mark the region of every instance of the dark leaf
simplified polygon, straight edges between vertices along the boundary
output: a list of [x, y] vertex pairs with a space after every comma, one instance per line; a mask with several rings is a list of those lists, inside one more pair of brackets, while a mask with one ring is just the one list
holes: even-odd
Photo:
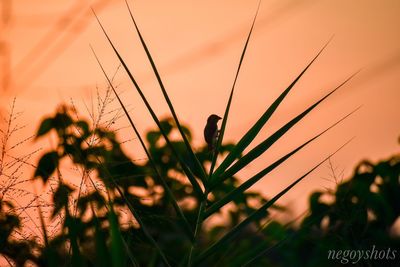
[[47, 118], [43, 120], [36, 134], [36, 138], [38, 138], [48, 133], [54, 127], [53, 122], [53, 118]]
[[51, 151], [53, 152], [49, 152], [42, 156], [42, 157], [39, 161], [37, 168], [34, 174], [34, 177], [40, 177], [43, 179], [44, 183], [46, 183], [48, 179], [56, 169], [58, 165], [59, 161], [59, 159], [58, 155], [56, 151]]
[[60, 183], [60, 184], [53, 196], [54, 208], [52, 215], [52, 218], [58, 214], [58, 211], [59, 213], [61, 209], [68, 206], [68, 198], [70, 193], [74, 191], [75, 190], [68, 185]]
[[81, 120], [77, 122], [76, 121], [76, 125], [79, 129], [80, 134], [82, 138], [87, 138], [90, 134], [90, 129], [88, 123], [85, 121]]
[[66, 113], [57, 113], [55, 117], [53, 119], [53, 127], [56, 128], [57, 132], [63, 131], [70, 126], [73, 122], [72, 118]]

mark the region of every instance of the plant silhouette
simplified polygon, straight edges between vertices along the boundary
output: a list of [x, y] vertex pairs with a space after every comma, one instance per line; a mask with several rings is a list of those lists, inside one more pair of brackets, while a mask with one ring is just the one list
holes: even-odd
[[[38, 130], [37, 139], [55, 133], [57, 137], [56, 149], [42, 154], [34, 176], [48, 183], [50, 178], [58, 179], [58, 185], [53, 194], [54, 207], [51, 218], [60, 221], [60, 228], [57, 234], [50, 238], [47, 234], [45, 219], [42, 215], [44, 244], [34, 240], [14, 240], [11, 235], [20, 225], [20, 219], [13, 211], [13, 203], [3, 200], [0, 207], [0, 252], [12, 265], [23, 266], [28, 262], [43, 266], [164, 266], [162, 257], [175, 266], [185, 264], [192, 242], [186, 233], [196, 222], [197, 210], [201, 204], [190, 184], [184, 178], [184, 173], [158, 129], [146, 133], [147, 147], [153, 161], [148, 160], [139, 165], [134, 163], [124, 152], [114, 132], [100, 127], [95, 128], [86, 121], [73, 118], [70, 107], [61, 106], [54, 115], [43, 120]], [[400, 156], [396, 155], [374, 164], [365, 160], [357, 166], [351, 179], [338, 183], [336, 190], [325, 192], [319, 191], [311, 194], [309, 213], [302, 221], [298, 228], [290, 224], [286, 225], [270, 219], [268, 211], [259, 216], [236, 236], [234, 243], [225, 243], [224, 248], [207, 257], [196, 266], [340, 266], [343, 262], [327, 259], [328, 250], [337, 249], [367, 250], [373, 247], [399, 249], [400, 241], [393, 228], [400, 215], [400, 187], [399, 183], [400, 167]], [[259, 193], [246, 192], [233, 201], [228, 213], [218, 215], [223, 222], [210, 224], [199, 229], [197, 250], [207, 249], [209, 244], [217, 241], [245, 218], [254, 213], [258, 204], [268, 202]], [[63, 164], [71, 164], [93, 174], [88, 182], [92, 185], [91, 190], [77, 197], [76, 193], [79, 189], [69, 184], [68, 177], [61, 175]], [[186, 163], [191, 161], [183, 141], [173, 140], [173, 133], [178, 130], [172, 119], [167, 118], [160, 121], [164, 131], [171, 139], [171, 143]], [[209, 208], [239, 185], [239, 181], [232, 177], [216, 188], [206, 201]], [[159, 176], [164, 177], [189, 224], [189, 229], [185, 229], [185, 223], [178, 214]], [[195, 151], [195, 155], [203, 166], [212, 164], [206, 144]], [[374, 266], [382, 261], [361, 260], [358, 265]], [[232, 144], [221, 145], [221, 153], [229, 153], [233, 148]], [[191, 132], [186, 125], [181, 126], [191, 144]], [[331, 195], [335, 201], [327, 203], [322, 200], [325, 194]], [[396, 266], [394, 260], [386, 259], [385, 264]], [[147, 237], [149, 233], [157, 246]], [[130, 216], [130, 211], [137, 216]]]
[[[54, 116], [44, 119], [38, 130], [37, 139], [56, 132], [57, 144], [55, 149], [44, 153], [40, 159], [34, 175], [45, 183], [49, 182], [49, 178], [58, 179], [58, 185], [53, 194], [54, 209], [51, 216], [53, 220], [60, 213], [62, 218], [60, 233], [41, 247], [42, 253], [37, 258], [33, 254], [19, 259], [31, 260], [40, 265], [49, 265], [53, 263], [62, 266], [70, 264], [74, 266], [101, 265], [108, 266], [118, 257], [122, 266], [131, 265], [145, 266], [151, 262], [160, 265], [160, 258], [152, 242], [148, 241], [142, 228], [124, 216], [130, 210], [139, 216], [146, 229], [154, 238], [159, 248], [174, 265], [184, 261], [185, 252], [191, 245], [191, 240], [186, 236], [184, 223], [175, 212], [170, 198], [163, 188], [159, 175], [165, 178], [190, 225], [196, 222], [196, 211], [200, 204], [191, 185], [179, 178], [184, 174], [178, 162], [172, 155], [170, 147], [162, 140], [160, 131], [152, 130], [147, 133], [148, 150], [158, 171], [156, 173], [148, 160], [142, 165], [135, 164], [123, 151], [113, 132], [100, 128], [92, 128], [87, 121], [75, 119], [71, 114], [71, 108], [62, 105]], [[201, 247], [215, 240], [240, 221], [256, 210], [248, 203], [261, 203], [267, 200], [257, 193], [247, 192], [234, 200], [234, 206], [224, 218], [224, 223], [210, 226], [209, 230], [201, 229]], [[61, 162], [66, 161], [86, 171], [95, 173], [92, 191], [78, 197], [75, 208], [70, 202], [77, 190], [68, 182], [68, 178], [61, 174]], [[207, 199], [207, 206], [211, 206], [215, 200], [226, 194], [238, 185], [239, 181], [234, 176], [219, 186]], [[196, 155], [203, 166], [211, 164], [207, 144], [196, 151]], [[190, 162], [190, 158], [185, 149], [185, 144], [181, 141], [170, 141], [185, 162]], [[159, 122], [169, 138], [176, 129], [172, 119], [165, 119]], [[255, 227], [250, 227], [242, 234], [246, 236], [255, 231], [267, 216], [267, 212], [254, 221]], [[226, 153], [232, 149], [232, 145], [228, 144], [220, 147], [220, 153]], [[191, 143], [191, 133], [186, 126], [182, 127]], [[115, 252], [116, 240], [120, 240], [119, 251]], [[250, 248], [247, 240], [242, 246]], [[226, 256], [225, 262], [233, 260]], [[104, 249], [101, 254], [96, 249]], [[43, 232], [47, 231], [44, 223]], [[115, 224], [115, 230], [113, 230], [113, 220]], [[95, 140], [90, 145], [89, 140]]]
[[[18, 218], [7, 203], [2, 203], [2, 239], [7, 244], [29, 248], [26, 255], [18, 255], [1, 247], [0, 252], [20, 266], [29, 260], [40, 266], [234, 266], [248, 265], [263, 266], [270, 264], [292, 264], [303, 259], [297, 252], [303, 248], [304, 233], [313, 237], [307, 230], [324, 217], [335, 223], [340, 222], [350, 214], [354, 219], [350, 223], [360, 230], [359, 226], [370, 222], [353, 212], [366, 207], [361, 205], [349, 206], [344, 189], [338, 189], [339, 195], [347, 204], [336, 209], [322, 209], [325, 204], [320, 202], [318, 192], [311, 197], [311, 215], [307, 217], [299, 230], [270, 220], [271, 209], [278, 209], [276, 202], [344, 146], [329, 154], [302, 175], [293, 179], [291, 183], [270, 199], [266, 199], [259, 194], [248, 190], [287, 160], [341, 122], [357, 110], [348, 113], [331, 125], [295, 147], [277, 160], [241, 182], [234, 176], [265, 153], [289, 131], [349, 81], [357, 72], [326, 93], [254, 147], [249, 147], [297, 83], [315, 62], [329, 43], [328, 41], [236, 143], [226, 145], [223, 141], [237, 81], [257, 17], [258, 7], [242, 50], [219, 131], [217, 137], [213, 135], [211, 156], [208, 145], [198, 148], [193, 147], [190, 129], [181, 123], [159, 73], [156, 64], [127, 2], [129, 15], [169, 110], [171, 118], [159, 119], [140, 85], [96, 15], [99, 25], [114, 53], [157, 127], [147, 133], [145, 140], [141, 135], [113, 84], [96, 54], [96, 59], [113, 93], [147, 157], [143, 164], [137, 164], [128, 157], [113, 131], [96, 123], [92, 124], [73, 115], [73, 108], [64, 105], [59, 107], [54, 115], [43, 120], [38, 129], [36, 138], [51, 136], [57, 137], [55, 146], [41, 156], [33, 177], [42, 180], [44, 184], [56, 183], [52, 196], [54, 207], [49, 218], [45, 216], [38, 206], [43, 242], [39, 243], [33, 240], [11, 243], [10, 233], [18, 227]], [[66, 166], [72, 166], [82, 173], [80, 185], [76, 188], [63, 170]], [[375, 216], [389, 214], [388, 222], [392, 222], [398, 213], [392, 214], [386, 210], [385, 203], [377, 201], [365, 204], [375, 204]], [[299, 236], [293, 244], [296, 252], [287, 256], [283, 251], [275, 251], [293, 235]], [[59, 220], [60, 229], [54, 237], [48, 234], [47, 223], [50, 218]], [[365, 232], [354, 231], [353, 241]], [[214, 223], [211, 219], [222, 219], [222, 223]], [[283, 255], [288, 257], [278, 259], [273, 255]], [[359, 198], [364, 197], [356, 194], [349, 199]], [[346, 227], [340, 234], [349, 234]], [[365, 182], [357, 183], [356, 190]], [[321, 209], [325, 215], [318, 214]]]

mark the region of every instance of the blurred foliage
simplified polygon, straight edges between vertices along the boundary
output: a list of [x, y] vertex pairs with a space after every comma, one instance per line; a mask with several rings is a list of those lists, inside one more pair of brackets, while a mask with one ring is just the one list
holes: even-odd
[[[400, 258], [400, 153], [386, 159], [375, 164], [368, 161], [361, 162], [355, 169], [351, 179], [340, 183], [334, 192], [315, 192], [310, 197], [310, 213], [303, 221], [295, 237], [291, 239], [287, 247], [289, 264], [294, 262], [298, 266], [325, 266], [334, 263], [327, 260], [327, 250], [359, 250], [366, 251], [374, 249], [379, 250], [397, 249], [396, 259], [389, 260], [360, 261], [358, 266], [399, 266]], [[327, 196], [334, 200], [331, 204], [322, 199]], [[336, 261], [337, 266], [341, 266], [340, 262]]]
[[[43, 242], [35, 240], [15, 240], [11, 234], [20, 227], [20, 219], [12, 211], [12, 203], [0, 202], [0, 253], [11, 263], [21, 267], [28, 262], [41, 266], [164, 266], [158, 250], [162, 251], [173, 266], [184, 265], [192, 242], [186, 235], [180, 218], [172, 207], [171, 202], [149, 161], [140, 165], [133, 162], [126, 154], [112, 131], [100, 127], [94, 128], [87, 122], [73, 117], [68, 107], [62, 105], [54, 116], [44, 119], [37, 132], [37, 138], [55, 134], [58, 143], [54, 149], [45, 153], [39, 160], [34, 176], [47, 184], [51, 178], [58, 184], [53, 193], [54, 208], [50, 218], [42, 218]], [[235, 240], [208, 258], [198, 266], [340, 266], [340, 262], [327, 259], [328, 249], [369, 249], [373, 246], [399, 248], [400, 240], [393, 227], [400, 214], [400, 156], [396, 155], [377, 164], [363, 162], [357, 167], [352, 178], [339, 184], [334, 192], [314, 192], [310, 198], [310, 210], [299, 226], [287, 225], [271, 220], [268, 211], [239, 233]], [[197, 212], [200, 204], [190, 183], [186, 181], [181, 167], [156, 129], [146, 134], [149, 151], [161, 176], [165, 178], [189, 223], [195, 228]], [[217, 215], [222, 222], [210, 223], [200, 229], [197, 249], [201, 250], [217, 240], [254, 211], [259, 204], [267, 201], [259, 193], [245, 192], [222, 214]], [[93, 190], [85, 194], [76, 194], [80, 189], [73, 186], [62, 172], [62, 165], [71, 164], [92, 175]], [[208, 206], [234, 189], [240, 182], [232, 176], [210, 194], [206, 202]], [[196, 155], [203, 166], [211, 166], [211, 156], [206, 146], [197, 149]], [[61, 227], [56, 235], [48, 237], [45, 220], [60, 220]], [[170, 118], [161, 121], [162, 128], [172, 141], [176, 126]], [[191, 161], [182, 141], [171, 142], [186, 163], [190, 165]], [[221, 146], [221, 153], [228, 153], [234, 146], [227, 144]], [[182, 125], [189, 141], [192, 140], [190, 130]], [[327, 194], [334, 200], [326, 203], [323, 199]], [[156, 242], [156, 247], [147, 237], [148, 232]], [[140, 223], [134, 214], [142, 218]]]
[[[399, 266], [400, 258], [400, 153], [375, 164], [368, 161], [361, 162], [355, 169], [351, 178], [337, 184], [335, 191], [316, 191], [309, 197], [309, 213], [302, 221], [298, 228], [284, 229], [279, 225], [272, 225], [272, 229], [267, 234], [279, 235], [279, 238], [273, 241], [278, 245], [268, 247], [257, 256], [270, 258], [270, 266], [342, 266], [346, 264], [353, 266]], [[336, 259], [328, 259], [329, 250], [342, 251], [364, 251], [363, 259], [354, 258], [350, 259], [349, 255]], [[386, 251], [390, 250], [396, 253], [386, 253], [387, 259], [380, 259], [376, 254], [381, 251]], [[367, 251], [373, 255], [372, 259], [367, 257]]]
[[[158, 267], [161, 263], [156, 251], [132, 216], [125, 217], [130, 207], [138, 213], [149, 231], [172, 263], [177, 264], [186, 257], [184, 252], [190, 247], [191, 243], [182, 230], [181, 222], [170, 205], [170, 201], [149, 162], [145, 161], [142, 165], [135, 164], [123, 151], [114, 132], [98, 127], [93, 130], [87, 121], [74, 119], [69, 108], [62, 105], [54, 116], [43, 120], [37, 132], [36, 139], [51, 134], [57, 135], [57, 145], [55, 149], [44, 153], [39, 160], [34, 176], [46, 183], [51, 179], [56, 180], [58, 185], [53, 194], [54, 208], [50, 219], [57, 219], [57, 214], [62, 217], [60, 233], [50, 239], [47, 244], [29, 243], [22, 241], [14, 244], [9, 237], [11, 232], [18, 227], [18, 218], [2, 210], [2, 239], [9, 240], [0, 252], [21, 266], [28, 260], [42, 266], [109, 266], [117, 260], [119, 266], [145, 266], [153, 264]], [[171, 154], [171, 149], [162, 141], [160, 131], [149, 131], [146, 136], [149, 150], [159, 172], [167, 181], [189, 222], [195, 226], [196, 213], [199, 203], [190, 184], [182, 178], [183, 173], [179, 164]], [[241, 219], [255, 210], [249, 203], [258, 203], [265, 200], [260, 194], [249, 192], [236, 200], [234, 206], [224, 218], [224, 224], [213, 226], [209, 229], [201, 229], [201, 243], [207, 244], [215, 240]], [[69, 179], [62, 174], [62, 164], [66, 160], [87, 172], [95, 172], [97, 181], [93, 181], [94, 187], [90, 193], [78, 197], [75, 208], [71, 203], [72, 195], [78, 190], [69, 183]], [[227, 181], [210, 195], [208, 202], [210, 206], [218, 195], [224, 195], [239, 183], [234, 177]], [[203, 165], [210, 164], [211, 156], [206, 146], [197, 150], [196, 155]], [[177, 129], [172, 120], [166, 119], [160, 122], [169, 137]], [[172, 141], [173, 145], [186, 162], [190, 162], [182, 141]], [[24, 255], [19, 255], [13, 247], [18, 245], [36, 249], [24, 249]], [[231, 145], [225, 145], [221, 147], [222, 154], [231, 149]], [[188, 128], [183, 127], [190, 141], [191, 134]], [[118, 249], [114, 248], [117, 238], [121, 240]], [[99, 187], [99, 181], [104, 185]], [[113, 257], [118, 253], [123, 255]]]

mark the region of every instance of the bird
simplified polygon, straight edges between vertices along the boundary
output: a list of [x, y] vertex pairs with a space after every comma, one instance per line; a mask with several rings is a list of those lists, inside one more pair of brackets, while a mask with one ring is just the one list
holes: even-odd
[[204, 138], [208, 146], [209, 151], [213, 151], [215, 149], [215, 145], [217, 140], [218, 134], [218, 124], [217, 126], [218, 121], [222, 119], [222, 118], [217, 115], [213, 114], [208, 117], [206, 125], [204, 129]]

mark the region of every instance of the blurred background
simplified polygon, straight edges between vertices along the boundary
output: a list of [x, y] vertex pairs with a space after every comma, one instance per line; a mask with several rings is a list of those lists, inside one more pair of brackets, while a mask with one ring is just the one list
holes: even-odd
[[[253, 187], [271, 197], [351, 138], [356, 137], [351, 143], [331, 159], [333, 165], [344, 179], [350, 175], [355, 164], [366, 158], [374, 160], [391, 155], [398, 150], [398, 137], [400, 133], [400, 33], [400, 2], [396, 0], [375, 1], [371, 0], [336, 1], [296, 0], [263, 0], [238, 81], [225, 136], [226, 141], [237, 141], [275, 99], [293, 80], [332, 36], [332, 40], [323, 53], [300, 81], [264, 129], [259, 139], [254, 140], [253, 147], [359, 69], [360, 73], [313, 112], [252, 165], [240, 174], [241, 179], [245, 179], [361, 105], [361, 109]], [[45, 115], [52, 114], [60, 103], [73, 103], [82, 114], [88, 114], [99, 92], [106, 89], [107, 83], [90, 49], [91, 44], [110, 75], [115, 74], [114, 82], [135, 121], [143, 133], [153, 127], [152, 120], [123, 70], [118, 68], [119, 63], [96, 21], [91, 8], [96, 12], [115, 44], [122, 54], [160, 117], [168, 116], [168, 110], [134, 28], [123, 0], [60, 0], [56, 1], [2, 0], [0, 4], [0, 87], [1, 115], [5, 114], [16, 97], [16, 110], [22, 112], [18, 122], [25, 127], [18, 132], [17, 141], [32, 135]], [[142, 1], [130, 1], [134, 15], [156, 63], [181, 121], [191, 128], [197, 145], [204, 143], [202, 133], [206, 119], [212, 113], [223, 115], [239, 60], [258, 2], [249, 0], [188, 2], [184, 1]], [[336, 185], [330, 176], [330, 167], [325, 165], [285, 196], [281, 203], [288, 204], [292, 209], [291, 217], [302, 213], [306, 208], [307, 195], [317, 189], [332, 188]], [[134, 139], [126, 144], [126, 150], [135, 160], [145, 157], [138, 142]], [[130, 139], [133, 135], [125, 118], [120, 118], [118, 127], [121, 140]], [[34, 143], [30, 140], [21, 150], [34, 151], [38, 146], [45, 147], [52, 142]], [[33, 170], [28, 167], [24, 175], [31, 177]], [[33, 163], [40, 153], [30, 159]]]

